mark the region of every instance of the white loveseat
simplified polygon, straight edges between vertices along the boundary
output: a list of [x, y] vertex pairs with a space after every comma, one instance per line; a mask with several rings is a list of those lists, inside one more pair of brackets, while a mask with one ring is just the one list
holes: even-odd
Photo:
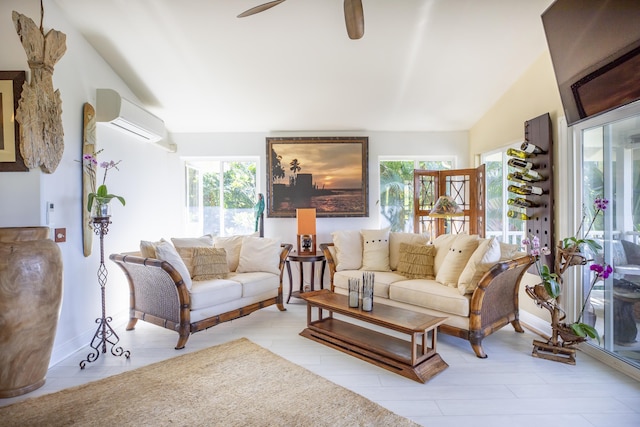
[[410, 233], [391, 233], [387, 230], [351, 230], [332, 233], [333, 243], [320, 245], [329, 266], [331, 291], [347, 295], [349, 278], [362, 278], [363, 271], [375, 271], [374, 304], [386, 304], [447, 318], [438, 331], [468, 340], [477, 356], [481, 358], [487, 357], [482, 347], [482, 339], [511, 322], [517, 332], [524, 332], [519, 322], [518, 303], [518, 289], [521, 278], [534, 261], [533, 257], [517, 251], [517, 247], [500, 243], [495, 238], [485, 239], [464, 234], [439, 236], [431, 245], [424, 236]]
[[130, 285], [130, 319], [126, 329], [132, 330], [139, 319], [178, 332], [179, 337], [176, 349], [184, 348], [190, 334], [245, 315], [262, 308], [276, 304], [280, 311], [284, 311], [282, 287], [283, 267], [292, 245], [282, 244], [274, 239], [246, 236], [214, 237], [209, 235], [198, 238], [173, 238], [171, 242], [164, 240], [157, 242], [141, 242], [141, 252], [113, 254], [109, 257], [124, 271]]

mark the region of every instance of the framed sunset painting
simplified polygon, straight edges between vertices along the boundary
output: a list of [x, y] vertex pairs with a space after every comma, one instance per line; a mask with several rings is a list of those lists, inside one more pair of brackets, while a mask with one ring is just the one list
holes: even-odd
[[282, 137], [267, 137], [267, 217], [296, 217], [296, 208], [316, 208], [317, 217], [368, 217], [368, 137]]

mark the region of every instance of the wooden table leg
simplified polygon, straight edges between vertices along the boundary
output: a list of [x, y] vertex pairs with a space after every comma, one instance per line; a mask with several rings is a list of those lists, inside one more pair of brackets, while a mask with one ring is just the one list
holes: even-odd
[[291, 261], [287, 260], [285, 262], [287, 269], [289, 281], [289, 294], [287, 300], [287, 304], [288, 304], [291, 297], [292, 291], [292, 275], [291, 271], [290, 262]]

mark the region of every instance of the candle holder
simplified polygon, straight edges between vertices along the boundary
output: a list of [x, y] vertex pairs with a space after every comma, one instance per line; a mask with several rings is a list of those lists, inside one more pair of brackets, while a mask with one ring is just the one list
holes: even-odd
[[360, 290], [360, 280], [356, 278], [349, 278], [348, 280], [349, 294], [348, 292], [349, 308], [359, 308]]
[[363, 275], [362, 298], [362, 310], [369, 312], [373, 310], [374, 283], [375, 276], [373, 272], [364, 272]]

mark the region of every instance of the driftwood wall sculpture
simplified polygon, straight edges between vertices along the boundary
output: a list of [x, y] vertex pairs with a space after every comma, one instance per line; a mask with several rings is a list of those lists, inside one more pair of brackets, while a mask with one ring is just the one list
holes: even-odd
[[62, 103], [59, 90], [54, 91], [52, 79], [54, 66], [66, 51], [66, 34], [52, 29], [45, 36], [41, 21], [40, 28], [29, 18], [13, 10], [12, 18], [17, 32], [27, 55], [31, 75], [30, 82], [24, 85], [21, 99], [16, 114], [16, 120], [21, 124], [20, 143], [20, 150], [27, 167], [34, 168], [40, 166], [45, 173], [53, 173], [61, 160], [64, 149], [64, 135], [61, 116], [62, 110]]

